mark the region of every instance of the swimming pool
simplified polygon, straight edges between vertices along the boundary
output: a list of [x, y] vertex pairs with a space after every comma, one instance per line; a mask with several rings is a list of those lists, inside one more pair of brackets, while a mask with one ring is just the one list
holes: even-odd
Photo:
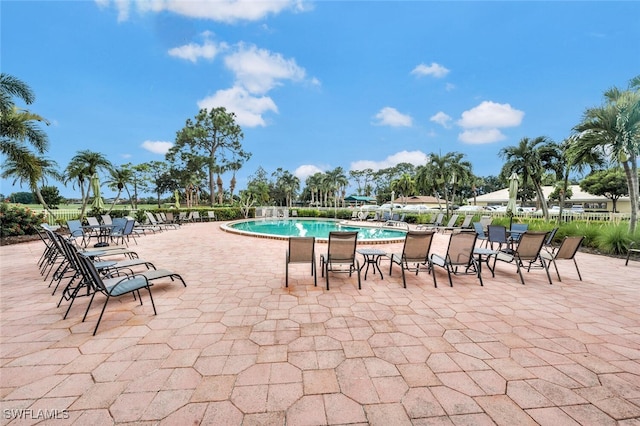
[[358, 241], [370, 243], [384, 243], [404, 240], [406, 234], [403, 230], [391, 229], [378, 226], [359, 226], [345, 223], [337, 220], [325, 219], [263, 219], [235, 221], [222, 226], [225, 231], [260, 237], [286, 239], [292, 236], [312, 236], [319, 240], [327, 240], [330, 231], [358, 231]]

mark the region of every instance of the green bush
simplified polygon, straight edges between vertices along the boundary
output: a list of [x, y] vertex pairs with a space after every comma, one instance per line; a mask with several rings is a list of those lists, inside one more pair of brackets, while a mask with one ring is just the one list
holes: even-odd
[[11, 205], [2, 201], [0, 204], [0, 237], [18, 236], [25, 235], [37, 235], [37, 226], [45, 222], [45, 218], [44, 214], [37, 214], [30, 209], [21, 206]]
[[626, 254], [628, 247], [633, 240], [628, 231], [628, 226], [625, 224], [619, 224], [617, 225], [606, 226], [601, 229], [599, 234], [595, 239], [598, 249], [605, 253], [621, 255], [619, 254]]

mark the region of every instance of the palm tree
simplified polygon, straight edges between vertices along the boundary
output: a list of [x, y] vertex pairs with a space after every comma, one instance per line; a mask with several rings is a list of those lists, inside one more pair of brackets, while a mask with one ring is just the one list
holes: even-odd
[[[306, 180], [306, 184], [311, 194], [311, 200], [310, 205], [314, 206], [317, 202], [319, 205], [320, 201], [319, 188], [321, 187], [323, 174], [318, 172], [313, 175], [308, 177]], [[316, 199], [317, 196], [317, 201]]]
[[631, 233], [635, 232], [638, 219], [638, 206], [640, 195], [640, 189], [638, 179], [638, 167], [637, 162], [640, 155], [640, 76], [637, 76], [630, 81], [628, 90], [621, 90], [614, 87], [604, 93], [606, 103], [600, 107], [586, 109], [583, 117], [583, 121], [574, 128], [578, 133], [577, 141], [584, 145], [581, 149], [591, 151], [604, 151], [614, 162], [618, 162], [622, 165], [626, 175], [631, 207], [631, 214], [629, 229]]
[[[39, 123], [49, 124], [43, 117], [26, 110], [17, 108], [13, 100], [15, 96], [28, 105], [34, 102], [35, 96], [29, 86], [20, 80], [8, 74], [0, 73], [0, 151], [7, 159], [7, 166], [15, 176], [31, 176], [35, 170], [43, 166], [37, 162], [43, 158], [35, 155], [27, 148], [27, 144], [31, 145], [35, 150], [37, 154], [44, 154], [48, 147], [48, 139], [46, 134], [38, 127]], [[12, 169], [15, 167], [26, 167], [23, 171]], [[36, 182], [41, 177], [36, 176]], [[27, 177], [26, 182], [31, 181]]]
[[[525, 137], [520, 140], [518, 145], [502, 148], [499, 153], [500, 157], [506, 160], [502, 168], [501, 175], [505, 178], [516, 172], [522, 179], [522, 187], [526, 189], [528, 182], [534, 186], [537, 198], [546, 220], [550, 219], [549, 218], [548, 208], [542, 188], [542, 181], [545, 171], [550, 170], [557, 171], [561, 165], [561, 154], [559, 146], [545, 137], [538, 137], [531, 139]], [[523, 194], [522, 205], [526, 200]]]
[[66, 179], [65, 183], [77, 181], [81, 193], [82, 201], [82, 205], [80, 217], [84, 217], [90, 194], [89, 187], [91, 176], [101, 170], [108, 171], [113, 168], [112, 164], [103, 154], [87, 150], [81, 150], [73, 157], [65, 170]]
[[558, 224], [562, 219], [565, 199], [568, 191], [570, 171], [576, 169], [579, 173], [583, 173], [587, 167], [591, 168], [603, 166], [605, 163], [604, 151], [585, 149], [585, 145], [578, 142], [578, 136], [574, 134], [562, 142], [560, 146], [564, 167], [562, 171], [562, 186], [560, 192], [560, 208], [558, 218]]
[[403, 200], [403, 204], [407, 205], [406, 204], [406, 198], [414, 193], [415, 183], [412, 177], [407, 173], [403, 173], [399, 178], [391, 182], [391, 189], [397, 192], [397, 194], [402, 196]]
[[348, 181], [346, 176], [342, 167], [336, 167], [336, 168], [326, 173], [326, 176], [328, 192], [332, 192], [334, 199], [334, 206], [337, 206], [338, 202], [338, 192], [344, 187], [348, 186]]
[[105, 183], [111, 190], [117, 190], [117, 193], [111, 206], [109, 209], [108, 213], [110, 213], [119, 199], [122, 191], [124, 189], [131, 200], [131, 195], [127, 186], [127, 184], [131, 183], [133, 179], [133, 170], [126, 167], [116, 168], [118, 167], [109, 170], [110, 177]]
[[3, 166], [2, 178], [14, 178], [14, 184], [18, 182], [27, 184], [45, 210], [53, 217], [55, 216], [45, 201], [42, 195], [39, 184], [46, 185], [48, 176], [57, 179], [61, 179], [60, 175], [58, 171], [56, 162], [32, 153], [25, 149], [22, 154], [13, 159], [7, 159]]
[[471, 175], [471, 163], [467, 161], [463, 161], [464, 154], [457, 152], [450, 152], [442, 156], [431, 152], [429, 162], [425, 165], [418, 168], [416, 175], [416, 185], [419, 190], [424, 193], [432, 193], [439, 199], [444, 197], [447, 211], [450, 212], [450, 205], [453, 201], [459, 183], [468, 180]]
[[283, 171], [276, 182], [276, 186], [282, 190], [285, 194], [285, 203], [287, 207], [292, 207], [292, 201], [293, 195], [297, 192], [300, 187], [300, 182], [299, 178], [295, 176], [288, 171]]

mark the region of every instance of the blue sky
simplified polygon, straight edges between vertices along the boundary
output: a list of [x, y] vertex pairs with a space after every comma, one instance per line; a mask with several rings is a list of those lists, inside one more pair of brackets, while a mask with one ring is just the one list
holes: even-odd
[[[498, 175], [502, 164], [497, 152], [525, 137], [545, 136], [560, 142], [569, 135], [587, 107], [601, 105], [603, 92], [612, 86], [625, 87], [631, 78], [640, 73], [640, 2], [630, 1], [488, 1], [223, 1], [21, 1], [3, 0], [1, 6], [1, 70], [22, 79], [36, 92], [36, 102], [28, 108], [49, 120], [50, 157], [63, 169], [78, 150], [88, 149], [104, 153], [115, 165], [161, 160], [187, 119], [195, 116], [200, 108], [222, 106], [235, 112], [245, 136], [241, 144], [253, 155], [237, 176], [239, 190], [260, 166], [270, 173], [281, 167], [303, 179], [317, 171], [327, 171], [339, 166], [345, 169], [382, 168], [405, 162], [424, 164], [429, 153], [463, 152], [477, 176]], [[3, 180], [0, 192], [7, 194], [21, 189]], [[75, 190], [50, 181], [59, 186], [64, 196], [78, 196]]]

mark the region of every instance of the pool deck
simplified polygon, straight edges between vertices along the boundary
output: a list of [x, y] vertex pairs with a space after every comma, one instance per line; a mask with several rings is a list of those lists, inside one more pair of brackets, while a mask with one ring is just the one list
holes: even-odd
[[[231, 425], [536, 425], [640, 425], [640, 260], [624, 265], [624, 260], [583, 253], [576, 254], [583, 281], [579, 281], [572, 262], [558, 262], [563, 281], [549, 284], [540, 268], [525, 274], [526, 285], [520, 284], [514, 265], [498, 263], [495, 279], [483, 269], [484, 288], [474, 276], [457, 276], [449, 288], [445, 271], [437, 268], [438, 289], [426, 271], [407, 275], [407, 289], [403, 288], [400, 270], [396, 265], [390, 278], [388, 260], [382, 264], [384, 279], [370, 273], [358, 291], [355, 277], [332, 273], [328, 292], [319, 273], [316, 288], [307, 265], [291, 266], [289, 288], [284, 287], [286, 241], [226, 233], [215, 223], [197, 223], [140, 238], [130, 247], [157, 266], [180, 273], [189, 286], [167, 280], [155, 282], [152, 291], [158, 313], [154, 317], [148, 293], [142, 292], [143, 306], [128, 296], [109, 302], [96, 336], [91, 336], [104, 298], [98, 295], [86, 321], [81, 322], [88, 298], [78, 298], [66, 320], [62, 320], [68, 301], [57, 308], [58, 297], [40, 276], [36, 264], [44, 246], [40, 241], [0, 247], [0, 354], [1, 424], [36, 424], [48, 416], [59, 418], [42, 424]], [[444, 254], [449, 235], [436, 234], [431, 252]], [[374, 245], [387, 251], [401, 252], [402, 243]], [[318, 256], [327, 245], [317, 244]]]

